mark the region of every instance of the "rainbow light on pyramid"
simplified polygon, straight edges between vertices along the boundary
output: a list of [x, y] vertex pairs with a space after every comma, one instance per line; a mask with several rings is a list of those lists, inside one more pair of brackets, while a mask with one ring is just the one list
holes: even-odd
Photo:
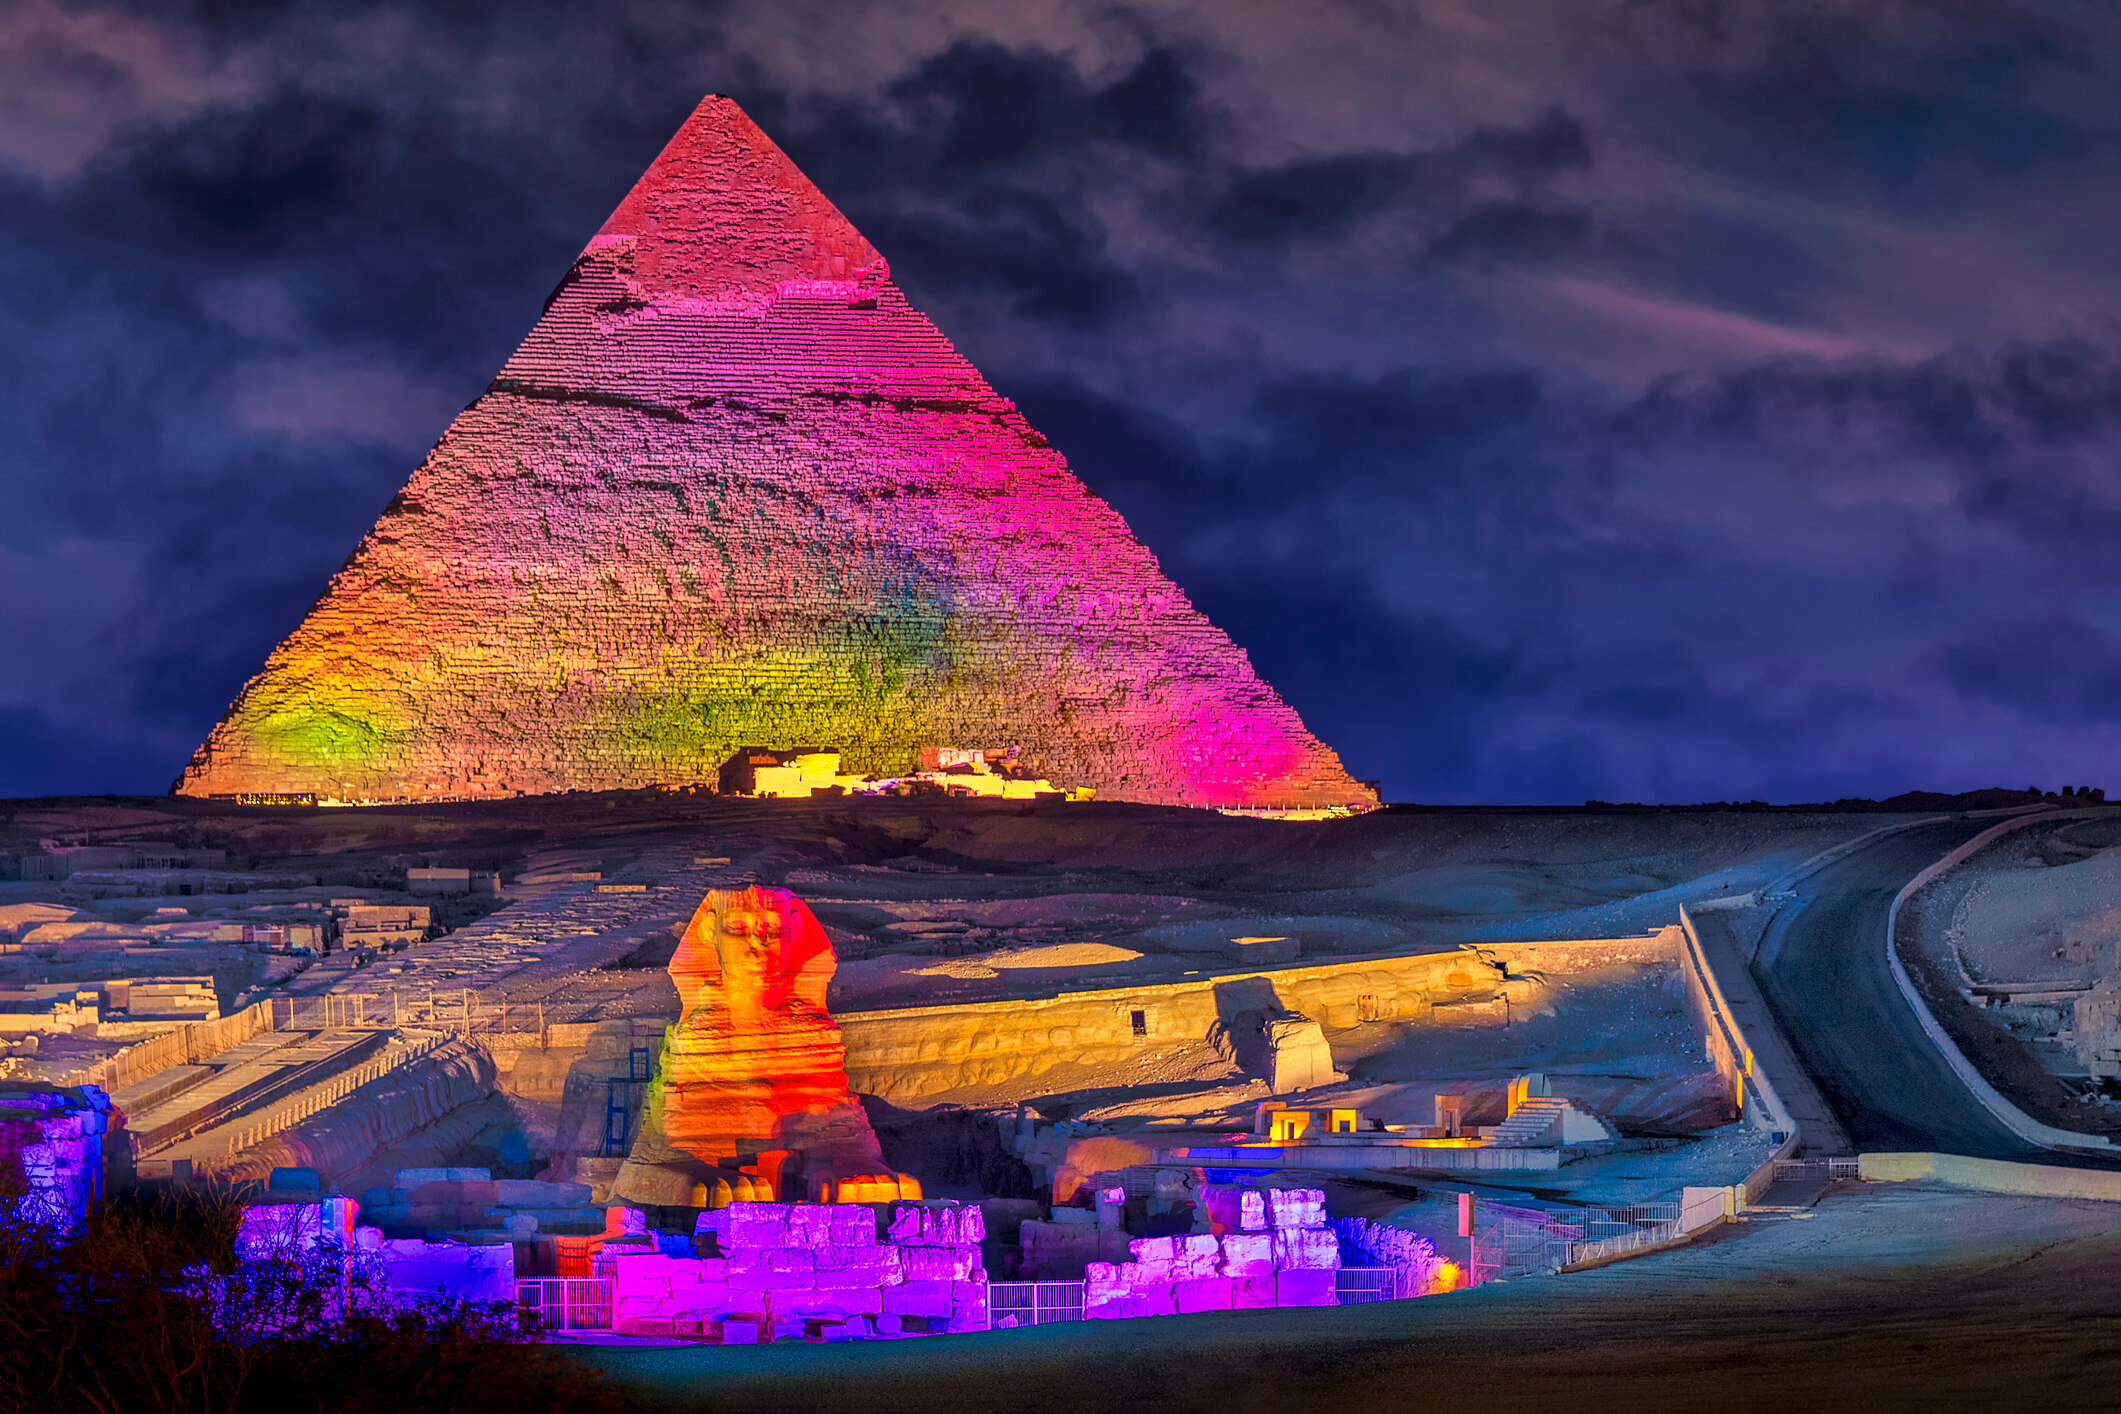
[[706, 99], [574, 263], [525, 341], [483, 395], [458, 417], [304, 619], [244, 689], [174, 786], [183, 795], [307, 794], [338, 800], [452, 799], [704, 782], [740, 747], [836, 749], [852, 773], [905, 774], [924, 746], [1008, 746], [1052, 782], [1126, 800], [1269, 809], [1368, 808], [1375, 800], [1163, 573], [1152, 554], [891, 282], [884, 259], [729, 99]]

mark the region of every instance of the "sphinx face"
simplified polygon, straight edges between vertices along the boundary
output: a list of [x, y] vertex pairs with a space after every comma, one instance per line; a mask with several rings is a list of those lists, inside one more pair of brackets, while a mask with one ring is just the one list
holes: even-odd
[[800, 925], [791, 899], [784, 895], [776, 898], [754, 887], [729, 896], [714, 915], [714, 946], [721, 970], [723, 987], [730, 1000], [763, 1001], [769, 993], [778, 991], [789, 941], [794, 938]]

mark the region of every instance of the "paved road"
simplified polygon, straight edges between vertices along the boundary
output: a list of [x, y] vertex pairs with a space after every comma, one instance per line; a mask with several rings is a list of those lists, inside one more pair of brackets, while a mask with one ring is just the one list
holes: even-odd
[[2022, 1141], [1984, 1110], [1928, 1039], [1892, 978], [1883, 946], [1891, 900], [1914, 875], [1994, 822], [1990, 820], [1954, 820], [1890, 835], [1807, 878], [1771, 922], [1753, 966], [1766, 1002], [1856, 1147], [1866, 1151], [1934, 1151], [1986, 1158], [2114, 1168], [2118, 1162], [2040, 1148]]

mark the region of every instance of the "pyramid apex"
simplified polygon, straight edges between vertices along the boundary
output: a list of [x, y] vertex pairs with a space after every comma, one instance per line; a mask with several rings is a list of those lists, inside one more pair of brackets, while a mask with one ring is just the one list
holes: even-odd
[[594, 237], [585, 254], [612, 248], [631, 248], [631, 276], [644, 292], [719, 299], [773, 293], [788, 282], [872, 283], [888, 274], [883, 258], [732, 98], [710, 93], [700, 103]]

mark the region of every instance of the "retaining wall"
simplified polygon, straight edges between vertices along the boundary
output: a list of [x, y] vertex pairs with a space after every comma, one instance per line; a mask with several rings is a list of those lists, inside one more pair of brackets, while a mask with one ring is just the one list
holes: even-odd
[[847, 1069], [852, 1089], [896, 1102], [970, 1085], [994, 1084], [1041, 1073], [1062, 1061], [1108, 1064], [1126, 1060], [1147, 1046], [1201, 1042], [1219, 1023], [1243, 1015], [1292, 1010], [1333, 1029], [1369, 1020], [1400, 1020], [1439, 1025], [1505, 1024], [1513, 1006], [1522, 1014], [1539, 1005], [1544, 975], [1582, 973], [1613, 965], [1673, 962], [1680, 950], [1679, 928], [1667, 928], [1647, 935], [1617, 939], [1484, 945], [1410, 957], [1360, 960], [1258, 971], [1235, 971], [1170, 983], [1063, 993], [1047, 997], [949, 1006], [850, 1012], [836, 1016], [847, 1046]]
[[1859, 1175], [1863, 1180], [1889, 1182], [1927, 1180], [1989, 1192], [2046, 1197], [2121, 1201], [2121, 1171], [2077, 1169], [1929, 1153], [1870, 1153], [1859, 1157]]
[[2107, 1138], [2067, 1131], [2037, 1121], [2000, 1093], [1978, 1070], [1939, 1023], [1911, 979], [1898, 953], [1897, 924], [1902, 908], [1918, 892], [2007, 834], [2035, 824], [2075, 819], [2099, 818], [2111, 813], [2105, 809], [2049, 812], [2006, 820], [1975, 836], [1917, 875], [1896, 896], [1889, 911], [1886, 945], [1888, 963], [1895, 982], [1928, 1038], [1981, 1105], [2022, 1140], [2044, 1148], [2110, 1148]]

